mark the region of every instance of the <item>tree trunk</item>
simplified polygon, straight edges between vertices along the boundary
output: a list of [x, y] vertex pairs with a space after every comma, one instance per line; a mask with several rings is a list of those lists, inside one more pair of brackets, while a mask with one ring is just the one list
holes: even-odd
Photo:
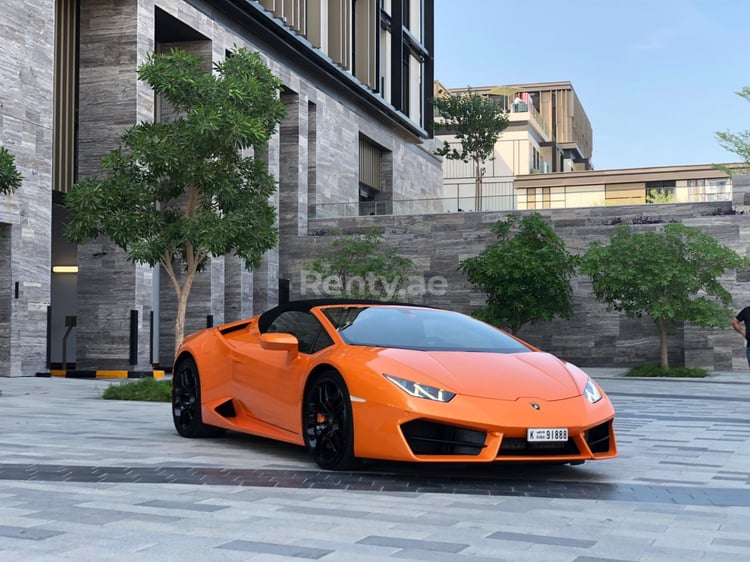
[[[199, 267], [207, 257], [204, 250], [195, 247], [188, 241], [185, 247], [185, 277], [181, 287], [175, 274], [172, 253], [168, 252], [162, 257], [161, 262], [168, 274], [174, 286], [177, 298], [177, 305], [174, 336], [175, 340], [174, 352], [176, 354], [184, 338], [184, 328], [187, 304], [192, 285]], [[184, 217], [189, 218], [194, 216], [198, 208], [199, 187], [191, 184], [187, 190], [187, 197], [184, 210]]]
[[177, 295], [177, 306], [175, 319], [174, 338], [175, 336], [174, 345], [175, 354], [176, 354], [184, 338], [184, 327], [188, 294], [184, 291], [179, 291]]
[[169, 277], [173, 285], [177, 299], [177, 307], [175, 319], [174, 338], [175, 345], [174, 352], [176, 353], [184, 338], [184, 328], [187, 304], [192, 285], [195, 278], [200, 260], [189, 253], [189, 257], [184, 280], [181, 286], [178, 281], [170, 255], [165, 256], [160, 262]]
[[668, 351], [667, 340], [669, 323], [668, 320], [661, 319], [657, 319], [656, 322], [660, 335], [660, 364], [663, 369], [669, 369]]
[[184, 328], [187, 303], [193, 281], [196, 274], [196, 270], [186, 272], [185, 280], [181, 288], [177, 292], [177, 307], [175, 321], [175, 345], [174, 349], [176, 354], [184, 338]]

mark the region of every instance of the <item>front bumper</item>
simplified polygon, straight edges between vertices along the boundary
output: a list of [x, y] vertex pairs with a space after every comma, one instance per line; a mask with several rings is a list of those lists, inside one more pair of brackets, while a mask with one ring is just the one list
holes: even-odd
[[[513, 401], [504, 401], [458, 396], [448, 404], [416, 399], [407, 400], [403, 407], [365, 401], [354, 404], [355, 453], [357, 457], [420, 462], [446, 462], [547, 461], [567, 462], [613, 458], [617, 453], [613, 424], [615, 412], [606, 397], [594, 405], [582, 397], [553, 401], [545, 401], [535, 398], [523, 398]], [[528, 428], [564, 428], [568, 429], [568, 440], [564, 442], [527, 442]]]

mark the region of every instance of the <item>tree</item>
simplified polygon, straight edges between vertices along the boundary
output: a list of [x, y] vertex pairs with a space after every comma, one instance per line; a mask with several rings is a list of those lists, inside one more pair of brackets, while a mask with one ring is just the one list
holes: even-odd
[[[721, 146], [725, 149], [738, 155], [744, 162], [750, 166], [750, 129], [736, 133], [732, 133], [728, 131], [724, 132], [718, 132], [715, 134]], [[745, 87], [736, 94], [750, 102], [750, 87]], [[725, 166], [719, 165], [718, 167], [727, 172], [730, 176], [737, 171]]]
[[23, 179], [15, 164], [14, 156], [4, 147], [0, 147], [0, 194], [8, 195], [20, 187]]
[[[205, 268], [210, 257], [233, 253], [243, 259], [248, 269], [258, 265], [263, 253], [277, 244], [276, 214], [268, 199], [275, 192], [275, 181], [264, 162], [242, 152], [250, 148], [255, 155], [265, 146], [286, 112], [279, 96], [282, 84], [263, 63], [258, 54], [239, 48], [223, 61], [215, 64], [213, 74], [204, 71], [199, 57], [175, 50], [167, 54], [152, 54], [138, 70], [138, 78], [147, 82], [175, 109], [175, 117], [164, 121], [140, 123], [127, 130], [121, 138], [121, 145], [102, 159], [104, 178], [84, 178], [73, 187], [65, 199], [70, 218], [65, 231], [70, 240], [81, 243], [103, 235], [127, 252], [131, 262], [162, 266], [173, 284], [177, 298], [177, 312], [175, 320], [175, 350], [182, 341], [187, 300], [196, 274]], [[182, 279], [177, 278], [179, 266], [185, 271]]]
[[479, 318], [493, 324], [506, 327], [515, 335], [524, 324], [541, 320], [550, 320], [556, 317], [567, 318], [572, 317], [572, 291], [570, 280], [577, 267], [577, 258], [568, 252], [563, 241], [537, 212], [520, 218], [512, 214], [505, 220], [497, 221], [492, 227], [492, 232], [496, 234], [498, 241], [484, 249], [479, 255], [463, 260], [459, 266], [471, 282], [486, 295], [486, 306], [473, 314]]
[[466, 94], [444, 96], [435, 98], [433, 103], [441, 119], [435, 121], [436, 130], [455, 135], [460, 147], [460, 150], [446, 141], [435, 153], [450, 160], [460, 160], [467, 163], [473, 161], [475, 176], [475, 210], [482, 210], [482, 179], [485, 171], [483, 163], [493, 155], [495, 145], [502, 131], [508, 127], [508, 118], [493, 101], [474, 92], [469, 88]]
[[327, 255], [317, 258], [310, 263], [310, 269], [319, 277], [330, 296], [395, 300], [407, 285], [410, 277], [416, 270], [413, 260], [399, 255], [395, 248], [384, 250], [382, 246], [383, 236], [376, 228], [370, 228], [360, 235], [338, 237], [331, 243], [331, 252]]
[[618, 226], [608, 245], [598, 242], [592, 243], [582, 259], [581, 272], [591, 277], [596, 299], [608, 305], [608, 309], [623, 312], [631, 319], [645, 315], [653, 317], [660, 334], [660, 363], [662, 368], [669, 369], [667, 335], [676, 322], [685, 321], [704, 327], [726, 327], [731, 316], [731, 297], [716, 278], [726, 270], [748, 267], [748, 260], [701, 231], [675, 222], [664, 226], [661, 231], [634, 233], [629, 225]]

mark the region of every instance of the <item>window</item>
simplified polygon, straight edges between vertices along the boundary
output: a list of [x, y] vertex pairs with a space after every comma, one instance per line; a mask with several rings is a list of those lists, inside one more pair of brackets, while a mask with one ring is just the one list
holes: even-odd
[[498, 110], [503, 111], [509, 111], [509, 97], [506, 95], [496, 95], [492, 94], [488, 96], [488, 100], [496, 106]]
[[288, 333], [293, 335], [299, 340], [299, 349], [300, 353], [309, 354], [315, 353], [333, 344], [333, 341], [315, 317], [309, 312], [292, 310], [281, 313], [269, 326], [266, 333]]
[[646, 203], [665, 203], [674, 202], [676, 197], [676, 182], [673, 180], [669, 180], [663, 181], [646, 182]]
[[380, 28], [380, 14], [375, 0], [358, 0], [354, 5], [354, 24], [353, 28], [354, 56], [353, 74], [361, 81], [366, 84], [373, 90], [378, 90], [378, 66], [377, 53]]
[[732, 201], [732, 191], [731, 180], [728, 178], [716, 178], [714, 179], [691, 179], [687, 181], [688, 191], [690, 201]]
[[290, 28], [304, 35], [307, 32], [305, 27], [307, 18], [306, 13], [307, 1], [303, 0], [260, 0], [260, 3], [268, 10], [272, 12], [275, 16], [283, 21]]
[[378, 145], [363, 136], [360, 136], [359, 143], [359, 215], [390, 214], [392, 192], [385, 189], [384, 166], [384, 159], [390, 154]]
[[359, 144], [359, 183], [374, 190], [380, 191], [381, 187], [381, 180], [380, 175], [382, 160], [382, 150], [377, 146], [370, 142], [365, 137], [360, 137]]

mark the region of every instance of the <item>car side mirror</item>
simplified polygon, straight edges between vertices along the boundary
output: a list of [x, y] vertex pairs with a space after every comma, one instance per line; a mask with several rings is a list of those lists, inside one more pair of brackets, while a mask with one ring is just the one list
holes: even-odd
[[294, 335], [287, 333], [264, 333], [260, 335], [260, 344], [263, 349], [275, 351], [286, 351], [296, 355], [299, 349], [299, 341]]

